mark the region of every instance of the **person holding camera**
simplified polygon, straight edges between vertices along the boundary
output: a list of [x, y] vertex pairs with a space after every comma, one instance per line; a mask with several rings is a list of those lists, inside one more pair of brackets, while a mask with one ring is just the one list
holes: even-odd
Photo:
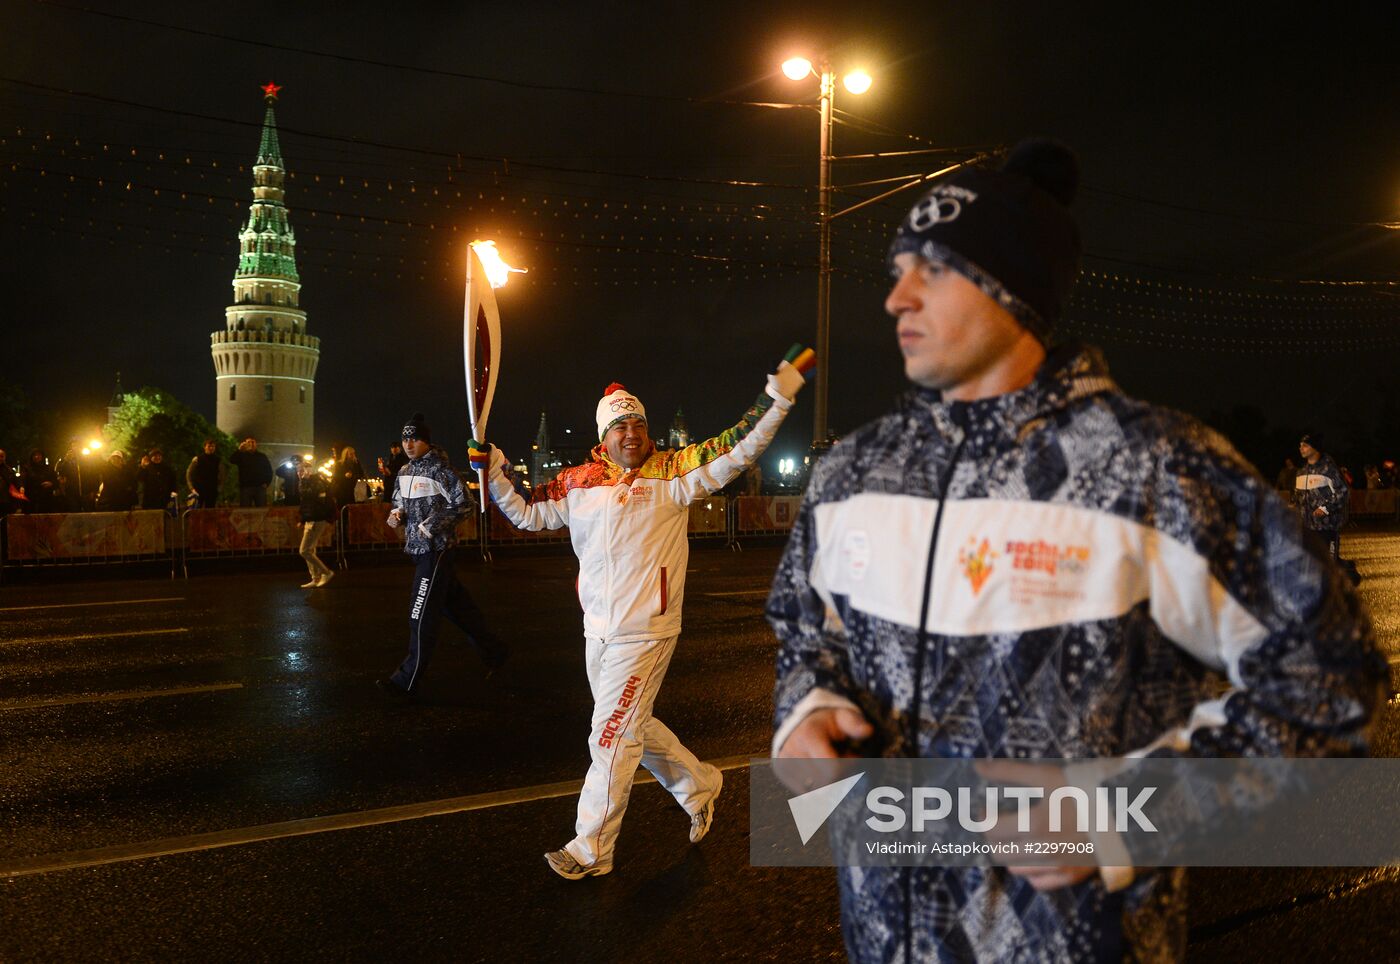
[[267, 456], [257, 450], [257, 440], [251, 436], [244, 439], [229, 461], [238, 471], [239, 503], [241, 507], [261, 507], [267, 505], [267, 489], [273, 478], [272, 468]]

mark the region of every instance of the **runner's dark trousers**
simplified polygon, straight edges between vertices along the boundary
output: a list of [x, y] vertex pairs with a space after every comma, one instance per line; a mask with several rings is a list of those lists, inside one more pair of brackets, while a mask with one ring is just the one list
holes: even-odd
[[483, 614], [457, 578], [454, 563], [454, 549], [410, 554], [415, 566], [410, 618], [409, 653], [391, 678], [391, 682], [412, 693], [419, 684], [435, 650], [440, 622], [444, 614], [467, 635], [488, 667], [498, 666], [506, 660], [506, 646], [490, 629]]

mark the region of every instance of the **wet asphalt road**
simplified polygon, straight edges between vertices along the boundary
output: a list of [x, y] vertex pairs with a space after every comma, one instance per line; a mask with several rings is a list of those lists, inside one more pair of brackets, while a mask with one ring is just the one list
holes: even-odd
[[[323, 590], [299, 590], [303, 576], [288, 559], [253, 571], [206, 567], [188, 579], [23, 580], [0, 591], [0, 960], [815, 960], [843, 958], [831, 872], [749, 867], [744, 756], [767, 753], [774, 643], [759, 613], [779, 549], [752, 545], [743, 553], [699, 547], [691, 555], [684, 633], [656, 711], [699, 756], [729, 766], [714, 831], [700, 847], [688, 845], [686, 816], [652, 783], [634, 791], [612, 876], [570, 883], [550, 875], [539, 856], [572, 836], [574, 784], [584, 775], [589, 704], [571, 555], [531, 550], [484, 563], [463, 553], [460, 576], [514, 648], [509, 668], [487, 684], [477, 658], [450, 627], [413, 707], [387, 706], [372, 684], [403, 656], [410, 571], [392, 558], [358, 561]], [[1191, 875], [1193, 961], [1400, 959], [1400, 869], [1204, 870]], [[1343, 551], [1358, 560], [1384, 649], [1400, 660], [1400, 535], [1380, 533], [1349, 538]], [[1376, 753], [1400, 756], [1394, 703], [1379, 725]], [[320, 830], [343, 814], [342, 828], [290, 837], [282, 826], [249, 843], [249, 829], [306, 820], [293, 829]], [[78, 867], [96, 856], [134, 858]], [[18, 867], [44, 871], [4, 877]]]

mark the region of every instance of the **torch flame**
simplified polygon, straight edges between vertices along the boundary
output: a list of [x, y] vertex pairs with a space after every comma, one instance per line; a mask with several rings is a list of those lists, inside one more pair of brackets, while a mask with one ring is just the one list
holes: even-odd
[[496, 248], [494, 241], [489, 240], [483, 241], [473, 241], [470, 246], [476, 253], [480, 259], [485, 269], [492, 288], [501, 288], [507, 283], [510, 273], [527, 273], [527, 269], [513, 267], [504, 262]]

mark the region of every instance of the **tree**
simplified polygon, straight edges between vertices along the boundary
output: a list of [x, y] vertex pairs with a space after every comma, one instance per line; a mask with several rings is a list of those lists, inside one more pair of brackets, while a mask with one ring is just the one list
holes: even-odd
[[39, 428], [27, 396], [18, 386], [0, 381], [0, 449], [6, 450], [11, 464], [18, 465], [28, 460], [29, 450], [39, 444]]
[[[214, 438], [219, 456], [226, 460], [237, 448], [237, 442], [169, 393], [155, 387], [144, 387], [137, 392], [124, 394], [121, 404], [110, 417], [106, 430], [111, 447], [122, 449], [133, 463], [139, 461], [140, 455], [154, 447], [161, 448], [167, 463], [175, 470], [180, 487], [184, 489], [184, 472], [190, 461], [201, 452], [205, 438]], [[221, 504], [238, 504], [235, 473], [229, 472], [219, 496]]]

